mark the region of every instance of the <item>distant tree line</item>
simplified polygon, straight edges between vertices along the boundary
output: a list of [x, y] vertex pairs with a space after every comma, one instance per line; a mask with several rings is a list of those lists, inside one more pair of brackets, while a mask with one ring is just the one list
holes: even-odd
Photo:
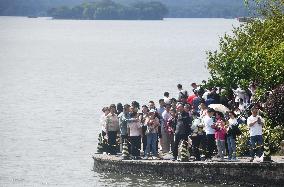
[[48, 15], [56, 19], [83, 19], [94, 20], [92, 19], [99, 20], [125, 20], [123, 19], [130, 20], [161, 20], [168, 14], [168, 10], [166, 6], [159, 2], [138, 2], [133, 4], [129, 6], [116, 3], [110, 0], [106, 0], [102, 1], [89, 3], [85, 3], [73, 7], [61, 6], [63, 7], [53, 8], [48, 10]]
[[[167, 6], [169, 11], [168, 12], [167, 17], [182, 17], [186, 18], [190, 17], [199, 18], [233, 18], [241, 16], [248, 16], [248, 11], [244, 5], [243, 0], [158, 0]], [[79, 5], [84, 2], [88, 4], [93, 4], [89, 2], [96, 2], [102, 0], [0, 0], [0, 16], [27, 16], [31, 15], [38, 16], [47, 16], [48, 10], [55, 7], [65, 6], [67, 7], [61, 8], [62, 10], [74, 9], [69, 7], [74, 7], [76, 13], [80, 12], [82, 5]], [[121, 15], [121, 10], [113, 14], [119, 14], [122, 18], [126, 14], [135, 14], [135, 11], [129, 9], [129, 7], [133, 7], [133, 4], [137, 4], [138, 1], [141, 1], [145, 3], [148, 3], [153, 0], [112, 0], [113, 2], [121, 4], [124, 8], [128, 6], [128, 10], [124, 9], [124, 15]], [[66, 14], [70, 14], [70, 10], [65, 12]], [[143, 10], [146, 11], [151, 11], [149, 10]]]

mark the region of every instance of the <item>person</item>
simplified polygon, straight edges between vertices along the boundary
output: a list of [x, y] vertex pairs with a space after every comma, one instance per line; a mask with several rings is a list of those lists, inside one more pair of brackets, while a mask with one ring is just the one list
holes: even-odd
[[162, 117], [162, 114], [165, 110], [165, 104], [164, 99], [159, 99], [159, 108], [158, 106], [157, 111], [160, 117]]
[[168, 121], [171, 116], [170, 112], [171, 106], [170, 104], [166, 104], [165, 110], [162, 114], [162, 120], [163, 122], [161, 124], [161, 133], [163, 138], [162, 139], [161, 144], [162, 148], [162, 152], [165, 153], [170, 151], [170, 142], [169, 135], [167, 131], [167, 127], [166, 126]]
[[216, 122], [214, 126], [215, 132], [215, 136], [216, 144], [218, 152], [218, 156], [219, 156], [221, 161], [225, 160], [224, 159], [225, 151], [225, 140], [227, 131], [225, 125], [225, 121], [222, 113], [218, 112], [216, 112]]
[[204, 125], [202, 122], [202, 118], [198, 117], [197, 113], [195, 113], [193, 117], [194, 117], [194, 119], [192, 125], [192, 131], [193, 131], [190, 138], [191, 138], [192, 142], [192, 150], [194, 157], [195, 155], [195, 160], [193, 161], [201, 161], [200, 149], [200, 145], [203, 143], [204, 137], [204, 133], [203, 129]]
[[171, 102], [172, 109], [176, 110], [177, 101], [174, 97], [173, 99], [172, 97]]
[[130, 109], [130, 105], [126, 104], [125, 104], [123, 108], [123, 112], [118, 115], [120, 131], [121, 138], [121, 142], [124, 143], [124, 142], [128, 144], [128, 150], [130, 147], [130, 145], [128, 141], [128, 136], [127, 125], [128, 121], [130, 118], [130, 113], [129, 115]]
[[240, 111], [241, 114], [243, 111], [245, 111], [246, 107], [246, 104], [245, 104], [243, 99], [241, 98], [240, 97], [238, 107]]
[[147, 123], [146, 125], [145, 121], [148, 116], [148, 113], [149, 111], [147, 106], [145, 105], [143, 105], [142, 108], [142, 113], [140, 113], [139, 120], [140, 118], [140, 122], [142, 125], [142, 138], [143, 150], [144, 154], [146, 149], [147, 143], [147, 138], [146, 134], [147, 128]]
[[198, 95], [197, 94], [197, 90], [195, 90], [193, 94], [189, 96], [188, 95], [187, 102], [188, 104], [192, 105], [192, 103], [195, 97], [196, 99]]
[[211, 108], [209, 108], [206, 115], [203, 119], [205, 128], [207, 148], [206, 146], [206, 153], [205, 157], [209, 162], [212, 159], [213, 153], [215, 146], [215, 133], [214, 124], [215, 122], [212, 117], [214, 116], [215, 110]]
[[182, 102], [184, 104], [188, 103], [187, 102], [188, 95], [187, 91], [183, 89], [181, 84], [178, 84], [177, 87], [179, 92], [178, 95], [178, 102]]
[[170, 104], [171, 103], [171, 99], [169, 97], [169, 92], [164, 92], [164, 100], [165, 104]]
[[175, 111], [172, 107], [170, 110], [170, 116], [167, 120], [165, 128], [165, 130], [167, 134], [170, 146], [170, 151], [173, 152], [174, 146], [174, 130], [176, 126], [177, 121], [176, 116], [176, 109]]
[[185, 104], [184, 107], [184, 111], [188, 113], [190, 117], [191, 119], [193, 114], [192, 106], [188, 104]]
[[236, 90], [232, 89], [235, 95], [235, 103], [238, 103], [240, 98], [242, 98], [244, 101], [245, 97], [245, 90], [243, 90], [242, 87], [241, 89], [239, 85], [238, 88]]
[[112, 155], [116, 155], [117, 154], [116, 141], [117, 134], [119, 131], [119, 123], [117, 115], [115, 114], [116, 110], [116, 106], [113, 104], [111, 104], [109, 108], [110, 109], [110, 113], [106, 116], [105, 125], [106, 123], [106, 136], [108, 137], [108, 141], [109, 149], [108, 153]]
[[103, 113], [100, 118], [100, 124], [102, 128], [102, 137], [105, 138], [106, 134], [106, 124], [105, 123], [106, 117], [109, 113], [110, 112], [108, 107], [103, 107], [102, 111]]
[[117, 111], [116, 115], [117, 114], [118, 115], [123, 112], [123, 105], [120, 103], [118, 103], [116, 107]]
[[258, 114], [258, 108], [255, 106], [254, 105], [251, 109], [251, 113], [252, 113], [250, 117], [248, 117], [247, 122], [248, 127], [249, 125], [250, 140], [251, 148], [251, 152], [250, 150], [251, 157], [250, 161], [252, 162], [254, 160], [255, 154], [255, 150], [258, 157], [261, 157], [262, 153], [263, 139], [262, 134], [262, 130], [264, 123], [264, 119], [259, 115]]
[[227, 131], [227, 135], [228, 153], [228, 160], [237, 161], [236, 156], [236, 131], [235, 129], [237, 128], [238, 122], [236, 118], [238, 116], [232, 111], [229, 112], [229, 117]]
[[147, 126], [146, 137], [147, 135], [147, 143], [146, 150], [144, 155], [145, 155], [144, 159], [148, 159], [148, 157], [150, 153], [150, 149], [151, 149], [153, 156], [154, 159], [158, 157], [157, 144], [157, 138], [158, 128], [160, 124], [159, 125], [159, 120], [156, 116], [156, 110], [152, 108], [149, 112], [149, 114], [146, 119], [145, 122]]
[[207, 115], [207, 107], [205, 103], [205, 101], [203, 98], [200, 102], [199, 109], [199, 114], [200, 118], [204, 119], [203, 118]]
[[196, 96], [193, 100], [192, 103], [193, 108], [193, 112], [199, 112], [199, 106], [202, 99], [203, 101], [201, 93], [199, 92], [194, 93], [196, 94]]
[[141, 109], [140, 108], [140, 104], [136, 101], [132, 101], [131, 106], [137, 110]]
[[171, 160], [177, 160], [178, 152], [178, 148], [180, 141], [185, 140], [187, 145], [188, 143], [188, 135], [189, 135], [191, 130], [190, 129], [192, 121], [191, 120], [188, 113], [184, 111], [184, 105], [181, 103], [177, 105], [177, 108], [176, 125], [174, 129], [175, 131], [175, 137], [173, 155], [173, 159]]
[[149, 100], [148, 106], [149, 110], [154, 109], [156, 113], [156, 109], [157, 110], [155, 106], [155, 102], [151, 100], [150, 102]]
[[[193, 89], [192, 90], [194, 93], [196, 91], [201, 93], [202, 96], [205, 92], [205, 91], [202, 85], [197, 85], [196, 83], [192, 83], [191, 85]], [[206, 84], [206, 80], [205, 83], [204, 82], [204, 81], [201, 82], [204, 83], [202, 84]]]
[[140, 159], [141, 140], [142, 128], [139, 118], [138, 112], [137, 108], [131, 107], [130, 109], [131, 113], [130, 114], [130, 118], [128, 121], [127, 126], [129, 137], [130, 142], [131, 146], [131, 150], [130, 152], [133, 157], [134, 160]]

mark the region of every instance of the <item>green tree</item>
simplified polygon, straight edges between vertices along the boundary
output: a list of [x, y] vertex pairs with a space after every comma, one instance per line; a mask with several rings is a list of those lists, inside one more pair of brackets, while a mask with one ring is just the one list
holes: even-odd
[[[209, 85], [217, 85], [229, 89], [238, 85], [240, 85], [245, 88], [248, 87], [250, 81], [254, 81], [258, 83], [259, 89], [266, 90], [270, 90], [274, 88], [278, 85], [284, 82], [284, 22], [283, 9], [284, 2], [279, 0], [276, 7], [273, 6], [269, 3], [270, 8], [265, 11], [262, 9], [258, 10], [264, 15], [263, 19], [257, 19], [250, 23], [245, 24], [233, 30], [233, 35], [226, 35], [220, 39], [220, 49], [212, 52], [208, 52], [208, 68], [211, 76]], [[280, 4], [283, 8], [279, 8]]]

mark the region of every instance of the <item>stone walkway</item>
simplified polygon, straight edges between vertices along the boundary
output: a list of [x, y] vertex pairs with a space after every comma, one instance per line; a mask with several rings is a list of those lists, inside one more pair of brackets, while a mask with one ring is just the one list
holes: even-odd
[[[168, 154], [163, 156], [163, 159], [153, 159], [150, 156], [148, 160], [142, 160], [144, 159], [138, 160], [133, 160], [129, 159], [124, 161], [150, 162], [173, 162], [177, 163], [180, 161], [173, 161], [171, 160], [172, 156]], [[214, 163], [214, 162], [218, 163], [222, 162], [223, 163], [250, 163], [250, 157], [237, 157], [238, 161], [235, 162], [229, 161], [225, 157], [224, 161], [220, 161], [220, 159], [214, 157], [210, 163]], [[122, 160], [122, 158], [121, 154], [117, 155], [98, 154], [93, 155], [97, 158], [105, 159], [110, 160]], [[273, 156], [271, 157], [274, 163], [284, 163], [284, 156]], [[252, 162], [255, 163], [260, 163], [262, 162], [261, 158], [257, 158]], [[203, 163], [207, 163], [209, 161], [194, 161], [190, 159], [189, 162]]]

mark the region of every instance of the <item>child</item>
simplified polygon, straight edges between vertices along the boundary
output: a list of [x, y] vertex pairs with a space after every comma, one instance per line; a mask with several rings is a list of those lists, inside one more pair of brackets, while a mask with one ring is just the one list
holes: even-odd
[[225, 160], [224, 159], [225, 149], [225, 139], [227, 131], [225, 125], [225, 123], [221, 116], [218, 116], [218, 114], [216, 114], [216, 118], [217, 120], [215, 124], [215, 137], [218, 153], [218, 154], [220, 157], [221, 161]]

